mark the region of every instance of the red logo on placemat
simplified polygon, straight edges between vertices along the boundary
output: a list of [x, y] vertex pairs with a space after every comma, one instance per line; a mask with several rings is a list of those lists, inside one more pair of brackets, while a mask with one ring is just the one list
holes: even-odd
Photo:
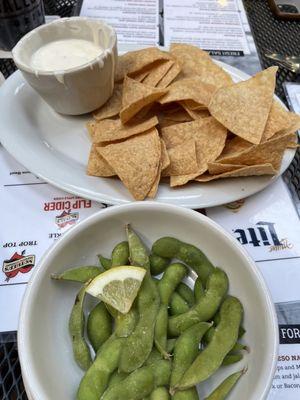
[[68, 225], [72, 225], [76, 223], [78, 221], [79, 217], [79, 213], [77, 212], [73, 212], [70, 210], [66, 211], [64, 210], [61, 214], [55, 217], [55, 221], [59, 228], [63, 228]]
[[23, 250], [21, 254], [18, 254], [18, 252], [15, 252], [12, 257], [8, 260], [4, 260], [3, 263], [2, 270], [5, 275], [6, 275], [6, 279], [5, 279], [7, 282], [12, 278], [16, 276], [19, 272], [22, 273], [27, 273], [34, 267], [35, 263], [35, 255], [29, 255], [25, 256], [25, 250]]

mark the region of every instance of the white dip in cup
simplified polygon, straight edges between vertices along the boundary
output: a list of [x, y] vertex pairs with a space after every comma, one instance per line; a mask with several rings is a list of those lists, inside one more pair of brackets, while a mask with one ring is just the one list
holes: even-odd
[[54, 110], [62, 114], [78, 115], [93, 111], [103, 105], [112, 94], [114, 85], [114, 77], [117, 60], [117, 37], [114, 29], [102, 21], [81, 17], [73, 17], [60, 19], [39, 27], [30, 32], [21, 39], [14, 48], [12, 52], [15, 63], [27, 81]]

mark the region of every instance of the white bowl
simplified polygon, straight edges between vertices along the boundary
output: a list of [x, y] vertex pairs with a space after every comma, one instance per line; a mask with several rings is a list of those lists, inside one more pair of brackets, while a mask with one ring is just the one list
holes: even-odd
[[[78, 115], [90, 112], [103, 105], [112, 94], [114, 85], [114, 77], [117, 59], [117, 36], [115, 30], [104, 22], [99, 20], [82, 17], [61, 18], [48, 24], [42, 25], [26, 34], [17, 44], [12, 51], [14, 61], [26, 80], [53, 109], [59, 113], [70, 115]], [[80, 66], [64, 70], [52, 71], [43, 71], [35, 70], [31, 65], [31, 56], [43, 45], [62, 39], [83, 39], [98, 44], [103, 48], [103, 52], [91, 61]]]
[[[273, 304], [268, 290], [261, 275], [253, 262], [238, 242], [215, 223], [206, 217], [196, 212], [175, 206], [150, 202], [145, 202], [112, 207], [94, 214], [70, 230], [49, 249], [36, 268], [28, 285], [22, 307], [18, 335], [18, 343], [22, 372], [25, 384], [33, 400], [51, 400], [56, 399], [75, 400], [77, 388], [83, 373], [74, 362], [68, 330], [68, 318], [79, 284], [52, 281], [49, 276], [51, 272], [58, 272], [70, 267], [97, 263], [97, 254], [109, 255], [111, 250], [116, 243], [124, 239], [124, 225], [129, 222], [149, 246], [157, 239], [163, 236], [170, 235], [200, 247], [214, 264], [221, 267], [227, 272], [230, 282], [230, 293], [239, 297], [244, 306], [245, 313], [244, 325], [247, 331], [244, 340], [251, 350], [239, 364], [224, 368], [211, 379], [200, 385], [199, 391], [202, 399], [228, 374], [248, 366], [248, 371], [228, 398], [232, 400], [263, 400], [267, 397], [276, 365], [278, 344], [277, 320]], [[87, 309], [92, 305], [87, 301]]]

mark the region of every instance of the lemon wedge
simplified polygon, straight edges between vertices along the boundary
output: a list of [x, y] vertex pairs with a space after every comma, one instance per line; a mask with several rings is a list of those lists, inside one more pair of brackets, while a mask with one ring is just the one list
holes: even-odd
[[86, 288], [86, 292], [95, 297], [110, 305], [120, 312], [126, 314], [130, 309], [136, 297], [146, 272], [144, 268], [129, 266], [120, 266], [118, 267], [114, 267], [97, 276], [91, 282]]

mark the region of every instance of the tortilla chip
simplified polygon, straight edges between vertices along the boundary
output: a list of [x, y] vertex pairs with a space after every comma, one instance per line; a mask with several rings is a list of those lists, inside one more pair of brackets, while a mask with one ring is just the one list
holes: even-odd
[[151, 69], [154, 63], [161, 60], [168, 60], [172, 57], [166, 52], [164, 52], [155, 47], [152, 47], [143, 49], [126, 53], [118, 58], [117, 68], [115, 76], [115, 81], [118, 82], [122, 81], [125, 77], [127, 75], [135, 74], [139, 72], [143, 72], [144, 69]]
[[181, 102], [180, 103], [193, 120], [202, 119], [211, 116], [209, 111], [208, 110], [208, 109], [198, 109], [193, 110], [191, 109], [187, 106], [185, 101]]
[[268, 118], [263, 135], [261, 141], [265, 141], [271, 138], [276, 132], [280, 131], [289, 127], [291, 123], [290, 119], [290, 115], [291, 113], [286, 110], [278, 101], [274, 100], [273, 100]]
[[113, 93], [109, 100], [99, 109], [93, 112], [93, 117], [97, 120], [101, 120], [113, 117], [119, 114], [120, 111], [122, 106], [122, 85], [118, 84], [115, 84]]
[[87, 174], [93, 176], [108, 177], [116, 175], [114, 171], [111, 167], [102, 156], [98, 153], [96, 144], [93, 144], [90, 153], [87, 168]]
[[231, 139], [227, 140], [224, 148], [218, 160], [222, 160], [222, 158], [233, 155], [249, 148], [253, 146], [253, 144], [237, 136], [235, 136]]
[[178, 59], [181, 64], [182, 72], [181, 74], [183, 78], [199, 76], [202, 81], [206, 83], [211, 84], [218, 88], [231, 84], [232, 80], [231, 76], [215, 63], [214, 63], [208, 53], [195, 46], [187, 44], [175, 43], [170, 45], [170, 51], [171, 55]]
[[137, 72], [139, 73], [133, 74], [132, 73], [131, 78], [137, 81], [141, 82], [149, 75], [150, 71], [146, 70], [148, 71]]
[[152, 129], [142, 134], [130, 138], [125, 141], [108, 145], [104, 147], [99, 147], [98, 151], [105, 159], [115, 171], [118, 176], [133, 196], [135, 200], [143, 200], [147, 195], [151, 189], [157, 176], [160, 161], [161, 149], [161, 145], [157, 129], [153, 128]]
[[274, 138], [266, 142], [254, 145], [238, 153], [233, 154], [226, 157], [222, 157], [219, 161], [223, 164], [243, 165], [247, 166], [265, 164], [272, 164], [273, 168], [278, 171], [280, 168], [283, 155], [285, 149], [292, 138], [294, 134], [288, 134], [278, 138]]
[[159, 104], [166, 104], [172, 102], [186, 100], [192, 100], [200, 105], [208, 106], [209, 103], [216, 89], [215, 87], [209, 84], [202, 82], [199, 78], [195, 77], [195, 78], [182, 79], [171, 84], [168, 88], [169, 89], [168, 93], [159, 100]]
[[136, 119], [127, 124], [123, 125], [120, 119], [111, 120], [109, 119], [104, 120], [97, 123], [95, 129], [92, 139], [93, 143], [98, 143], [114, 141], [124, 139], [129, 137], [135, 135], [142, 133], [152, 128], [158, 124], [158, 120], [157, 117], [153, 117], [143, 121], [139, 119]]
[[166, 94], [167, 89], [156, 89], [134, 80], [128, 77], [125, 77], [124, 82], [123, 89], [122, 104], [122, 108], [120, 112], [120, 117], [123, 124], [127, 122], [135, 115], [146, 106], [151, 104], [165, 94]]
[[193, 111], [203, 110], [207, 110], [207, 107], [196, 102], [192, 100], [185, 100], [181, 102], [183, 107], [185, 107], [184, 106]]
[[243, 165], [223, 164], [218, 162], [210, 162], [212, 163], [208, 163], [208, 171], [210, 175], [216, 175], [227, 172], [233, 171], [244, 167], [244, 165]]
[[158, 82], [157, 87], [165, 88], [169, 86], [179, 74], [181, 72], [181, 68], [178, 62], [175, 62], [164, 77]]
[[188, 174], [196, 173], [198, 170], [198, 166], [196, 152], [196, 147], [195, 140], [191, 139], [175, 147], [173, 147], [168, 150], [168, 154], [170, 159], [170, 165], [163, 171], [163, 176], [170, 176]]
[[148, 75], [147, 76], [143, 81], [144, 84], [155, 87], [168, 72], [173, 65], [174, 65], [175, 61], [171, 60], [166, 60], [162, 62], [161, 63], [150, 70]]
[[218, 175], [213, 175], [205, 174], [195, 179], [196, 181], [201, 182], [206, 182], [223, 178], [243, 177], [250, 176], [272, 175], [276, 175], [276, 171], [271, 164], [267, 163], [265, 164], [256, 165], [248, 166], [244, 166], [241, 168], [230, 172], [226, 172]]
[[170, 164], [170, 160], [169, 156], [165, 143], [161, 138], [161, 169], [162, 171], [166, 169]]
[[93, 120], [89, 120], [91, 121], [88, 121], [86, 125], [89, 135], [91, 139], [94, 137], [96, 126], [96, 122]]
[[213, 116], [233, 133], [252, 143], [256, 144], [260, 143], [267, 121], [272, 103], [275, 86], [277, 67], [270, 67], [251, 78], [245, 81], [221, 88], [215, 92], [208, 109]]
[[290, 124], [287, 129], [283, 129], [277, 132], [273, 135], [271, 139], [273, 139], [284, 136], [287, 134], [291, 134], [296, 132], [296, 131], [300, 129], [300, 115], [290, 112], [289, 114]]
[[192, 119], [188, 113], [184, 110], [182, 109], [175, 113], [168, 113], [164, 114], [163, 119], [172, 121], [177, 122], [188, 122], [192, 121]]

